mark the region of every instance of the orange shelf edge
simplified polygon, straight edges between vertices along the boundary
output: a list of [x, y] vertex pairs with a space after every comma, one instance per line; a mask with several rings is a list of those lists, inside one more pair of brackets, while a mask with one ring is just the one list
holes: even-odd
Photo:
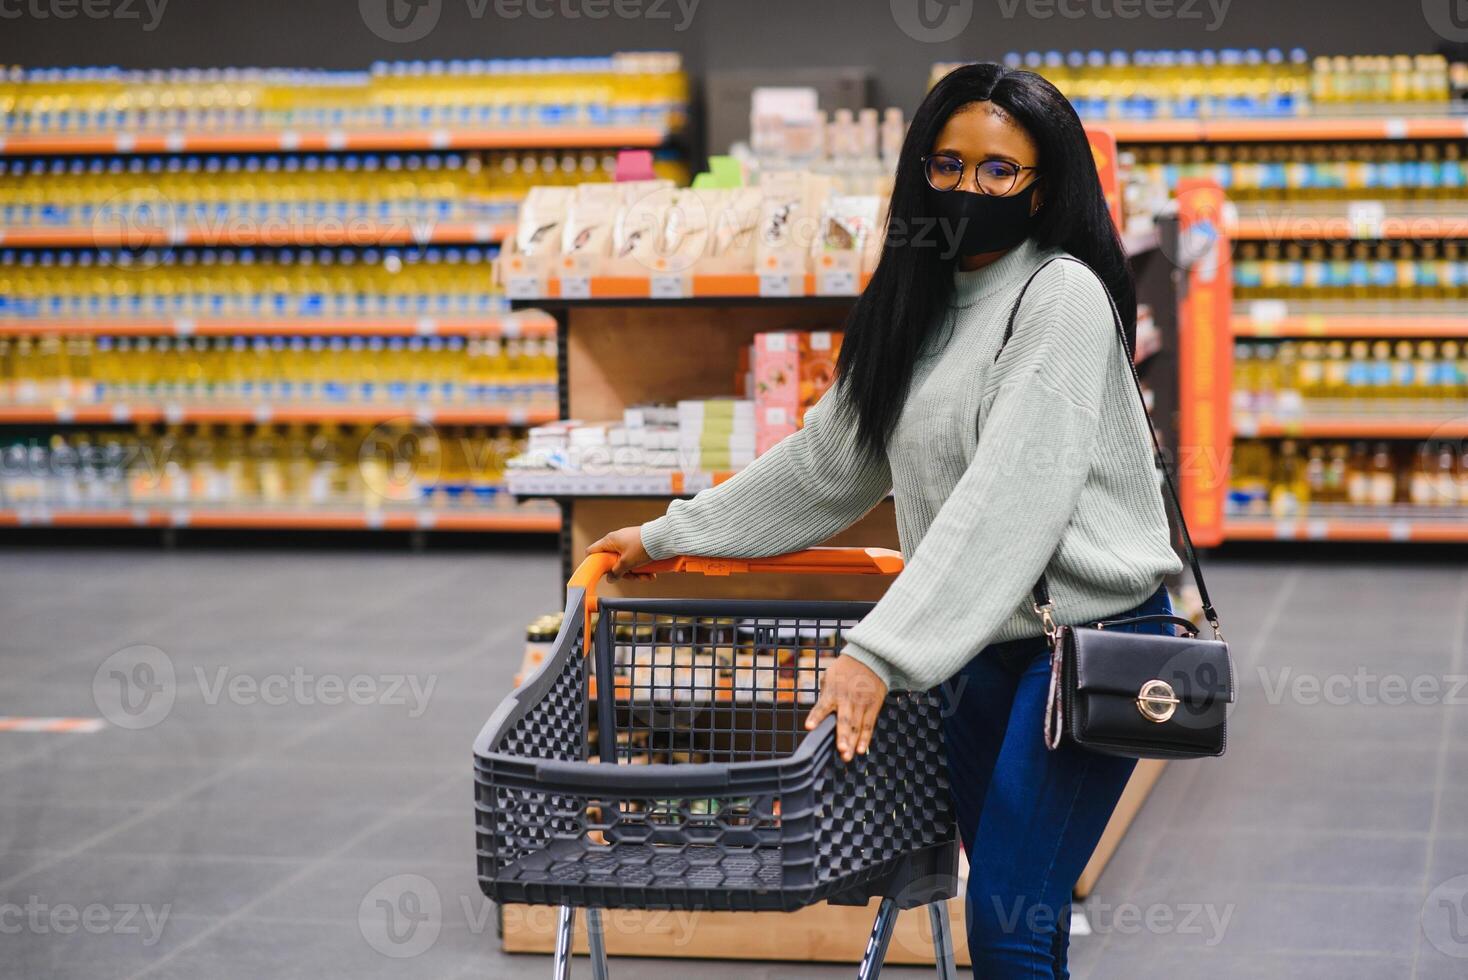
[[29, 135], [8, 136], [0, 146], [0, 156], [8, 155], [215, 152], [309, 152], [367, 150], [523, 149], [544, 148], [582, 149], [631, 147], [654, 148], [667, 141], [669, 132], [657, 127], [586, 126], [582, 127], [544, 127], [411, 130], [397, 131], [352, 131], [266, 130], [231, 133], [206, 132], [122, 133], [55, 136]]
[[1231, 540], [1299, 540], [1459, 542], [1468, 542], [1468, 520], [1459, 525], [1445, 524], [1410, 519], [1358, 521], [1343, 519], [1311, 519], [1306, 517], [1291, 521], [1277, 521], [1270, 519], [1231, 519], [1224, 522], [1225, 538]]
[[228, 221], [218, 228], [192, 227], [176, 231], [167, 229], [132, 229], [113, 231], [104, 228], [0, 229], [0, 245], [16, 248], [39, 247], [115, 247], [136, 248], [166, 246], [227, 246], [231, 247], [348, 246], [361, 247], [440, 243], [451, 244], [498, 243], [514, 233], [514, 223], [426, 222], [427, 232], [413, 222], [391, 223], [364, 222], [359, 226], [349, 220], [343, 224], [316, 226], [286, 224], [274, 232], [270, 221], [263, 222], [264, 227], [249, 231], [236, 228]]
[[1468, 137], [1468, 117], [1456, 116], [1385, 115], [1356, 118], [1309, 116], [1280, 119], [1231, 119], [1139, 121], [1087, 120], [1086, 125], [1108, 128], [1121, 143], [1210, 141], [1227, 142], [1326, 140], [1448, 139]]
[[1468, 436], [1468, 419], [1458, 418], [1440, 422], [1423, 419], [1381, 419], [1359, 418], [1282, 420], [1273, 418], [1261, 417], [1242, 425], [1235, 419], [1233, 430], [1235, 438], [1248, 438], [1255, 437], [1399, 439], [1426, 438], [1456, 439]]
[[259, 406], [175, 406], [151, 403], [111, 403], [95, 406], [0, 406], [0, 424], [60, 423], [65, 424], [110, 424], [170, 422], [194, 422], [213, 423], [246, 422], [271, 423], [353, 421], [385, 421], [403, 417], [425, 419], [438, 424], [529, 425], [542, 424], [557, 419], [560, 413], [554, 408], [515, 409], [421, 408], [405, 405], [339, 406], [283, 406], [266, 403]]
[[324, 319], [311, 317], [270, 319], [195, 319], [183, 317], [173, 319], [121, 320], [104, 319], [86, 320], [0, 320], [0, 336], [54, 334], [151, 336], [158, 335], [183, 336], [281, 336], [487, 336], [549, 338], [555, 336], [555, 320], [548, 315], [531, 309], [507, 315], [482, 318], [438, 317], [363, 319]]
[[152, 508], [79, 510], [50, 510], [43, 520], [23, 520], [21, 512], [15, 509], [0, 509], [0, 526], [113, 527], [195, 527], [200, 528], [336, 530], [432, 530], [534, 533], [554, 533], [561, 528], [560, 516], [553, 514], [461, 514], [430, 511], [404, 513], [355, 511], [304, 513], [295, 511], [215, 510], [182, 507], [177, 510], [187, 517], [179, 518], [175, 511]]
[[1345, 216], [1320, 218], [1298, 217], [1289, 218], [1239, 219], [1227, 225], [1230, 235], [1237, 239], [1293, 240], [1457, 238], [1468, 237], [1468, 217], [1390, 216], [1381, 220], [1379, 234], [1360, 234]]
[[1248, 316], [1235, 316], [1232, 322], [1233, 334], [1242, 337], [1339, 337], [1343, 338], [1446, 337], [1468, 338], [1468, 316], [1438, 316], [1424, 315], [1380, 316], [1302, 315], [1262, 321]]

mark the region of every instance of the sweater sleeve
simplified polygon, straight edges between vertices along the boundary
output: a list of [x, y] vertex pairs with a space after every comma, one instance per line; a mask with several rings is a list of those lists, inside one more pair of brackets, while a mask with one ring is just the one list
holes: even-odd
[[807, 413], [803, 427], [784, 439], [730, 479], [691, 498], [672, 502], [665, 515], [641, 526], [642, 543], [649, 556], [657, 560], [679, 554], [724, 557], [763, 557], [808, 548], [849, 527], [874, 507], [891, 490], [892, 480], [886, 457], [868, 452], [858, 443], [855, 418], [844, 399], [840, 385], [834, 385]]
[[871, 668], [892, 688], [925, 689], [946, 680], [989, 643], [1002, 624], [1012, 616], [1046, 566], [1072, 516], [1090, 468], [1109, 356], [1121, 357], [1107, 297], [1095, 275], [1071, 262], [1056, 262], [1032, 283], [1012, 335], [986, 381], [980, 435], [974, 457], [903, 571], [865, 619], [846, 634], [846, 652]]

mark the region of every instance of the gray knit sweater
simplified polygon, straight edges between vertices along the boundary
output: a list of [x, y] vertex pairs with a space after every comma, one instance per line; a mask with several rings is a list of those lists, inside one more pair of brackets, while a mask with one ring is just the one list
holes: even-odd
[[767, 556], [812, 546], [853, 524], [892, 490], [906, 567], [865, 619], [846, 634], [846, 652], [870, 667], [893, 689], [926, 689], [950, 677], [989, 643], [1039, 635], [1041, 622], [1030, 607], [1029, 589], [1045, 570], [1058, 621], [1077, 624], [1128, 610], [1148, 598], [1181, 563], [1172, 549], [1145, 421], [1114, 326], [1105, 289], [1093, 273], [1074, 261], [1055, 262], [1039, 274], [1024, 297], [1013, 335], [995, 361], [1010, 310], [1024, 282], [1040, 263], [1056, 254], [1027, 241], [984, 269], [957, 273], [952, 313], [916, 366], [903, 410], [883, 459], [860, 449], [853, 415], [837, 385], [808, 412], [804, 426], [726, 483], [670, 505], [666, 515], [641, 526], [648, 555]]

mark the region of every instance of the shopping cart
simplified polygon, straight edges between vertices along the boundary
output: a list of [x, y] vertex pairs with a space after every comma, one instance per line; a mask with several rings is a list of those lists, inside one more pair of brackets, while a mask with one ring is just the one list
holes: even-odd
[[[821, 670], [842, 648], [842, 633], [871, 609], [871, 602], [596, 598], [596, 587], [616, 558], [602, 553], [585, 559], [569, 583], [565, 616], [552, 653], [496, 710], [475, 742], [478, 873], [483, 892], [495, 902], [560, 905], [554, 967], [557, 980], [569, 977], [574, 909], [585, 908], [594, 977], [608, 976], [600, 908], [790, 911], [821, 901], [858, 906], [882, 898], [857, 977], [878, 976], [898, 910], [928, 905], [940, 978], [955, 976], [945, 900], [955, 893], [957, 855], [937, 696], [930, 691], [888, 695], [867, 754], [848, 764], [836, 755], [834, 716], [807, 734], [803, 720], [818, 696]], [[896, 574], [902, 557], [886, 550], [821, 548], [767, 559], [735, 560], [684, 557], [651, 563], [644, 571], [700, 573]]]

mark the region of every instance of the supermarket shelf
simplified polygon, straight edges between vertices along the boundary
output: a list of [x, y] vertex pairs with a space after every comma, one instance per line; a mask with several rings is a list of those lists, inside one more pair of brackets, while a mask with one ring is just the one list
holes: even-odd
[[1468, 542], [1468, 519], [1415, 519], [1404, 517], [1373, 520], [1343, 518], [1337, 519], [1305, 518], [1290, 520], [1231, 518], [1224, 522], [1224, 535], [1226, 540], [1323, 540], [1358, 541]]
[[1460, 414], [1441, 418], [1408, 417], [1398, 418], [1364, 417], [1323, 417], [1281, 418], [1235, 413], [1233, 421], [1234, 435], [1238, 437], [1346, 438], [1373, 439], [1455, 439], [1468, 437], [1468, 418]]
[[1382, 315], [1312, 314], [1275, 316], [1271, 313], [1264, 315], [1243, 315], [1232, 318], [1232, 331], [1236, 337], [1275, 337], [1394, 338], [1404, 337], [1439, 338], [1468, 338], [1468, 316], [1461, 313], [1440, 315]]
[[518, 281], [513, 279], [507, 283], [506, 294], [516, 301], [551, 302], [556, 304], [591, 303], [598, 304], [650, 300], [669, 302], [777, 299], [850, 300], [871, 278], [863, 275], [855, 284], [850, 278], [819, 278], [812, 273], [801, 276], [777, 275], [693, 275], [653, 276], [594, 276], [576, 280], [553, 278]]
[[514, 233], [514, 223], [468, 222], [436, 222], [427, 218], [387, 222], [346, 220], [327, 223], [222, 220], [215, 226], [167, 228], [116, 227], [103, 221], [96, 227], [32, 228], [0, 228], [0, 245], [11, 247], [139, 248], [169, 246], [285, 247], [301, 246], [356, 247], [430, 244], [485, 244], [501, 242]]
[[725, 481], [734, 475], [732, 471], [650, 471], [608, 474], [550, 471], [511, 471], [505, 476], [509, 492], [518, 497], [662, 497], [691, 495]]
[[168, 507], [69, 509], [34, 505], [17, 508], [0, 508], [0, 526], [69, 527], [171, 527], [304, 530], [430, 530], [532, 533], [552, 533], [560, 530], [560, 516], [553, 513], [484, 513], [423, 510], [386, 510], [328, 511]]
[[1421, 139], [1456, 139], [1468, 136], [1468, 116], [1341, 116], [1335, 117], [1315, 116], [1278, 119], [1243, 119], [1120, 121], [1088, 119], [1086, 124], [1105, 127], [1122, 143], [1187, 142], [1209, 141], [1218, 142]]
[[1468, 215], [1386, 215], [1378, 219], [1363, 220], [1342, 214], [1316, 216], [1280, 214], [1238, 218], [1229, 224], [1228, 231], [1233, 239], [1260, 240], [1422, 239], [1468, 238]]
[[0, 405], [0, 425], [41, 424], [201, 423], [245, 423], [382, 422], [405, 417], [424, 423], [452, 425], [537, 425], [559, 417], [555, 408], [505, 407], [449, 407], [429, 405], [378, 404], [364, 405], [340, 404], [285, 404], [264, 402], [256, 404], [228, 405], [117, 402], [97, 405]]
[[527, 310], [503, 315], [474, 317], [409, 317], [339, 318], [309, 317], [112, 319], [108, 318], [70, 319], [0, 318], [0, 336], [49, 334], [127, 336], [457, 336], [531, 337], [546, 338], [555, 336], [555, 320], [540, 311]]
[[667, 141], [670, 133], [659, 127], [584, 126], [562, 127], [487, 128], [412, 130], [269, 130], [234, 132], [194, 132], [116, 133], [77, 135], [25, 135], [0, 137], [0, 155], [99, 154], [233, 152], [402, 151], [468, 149], [577, 149], [638, 147], [655, 148]]

